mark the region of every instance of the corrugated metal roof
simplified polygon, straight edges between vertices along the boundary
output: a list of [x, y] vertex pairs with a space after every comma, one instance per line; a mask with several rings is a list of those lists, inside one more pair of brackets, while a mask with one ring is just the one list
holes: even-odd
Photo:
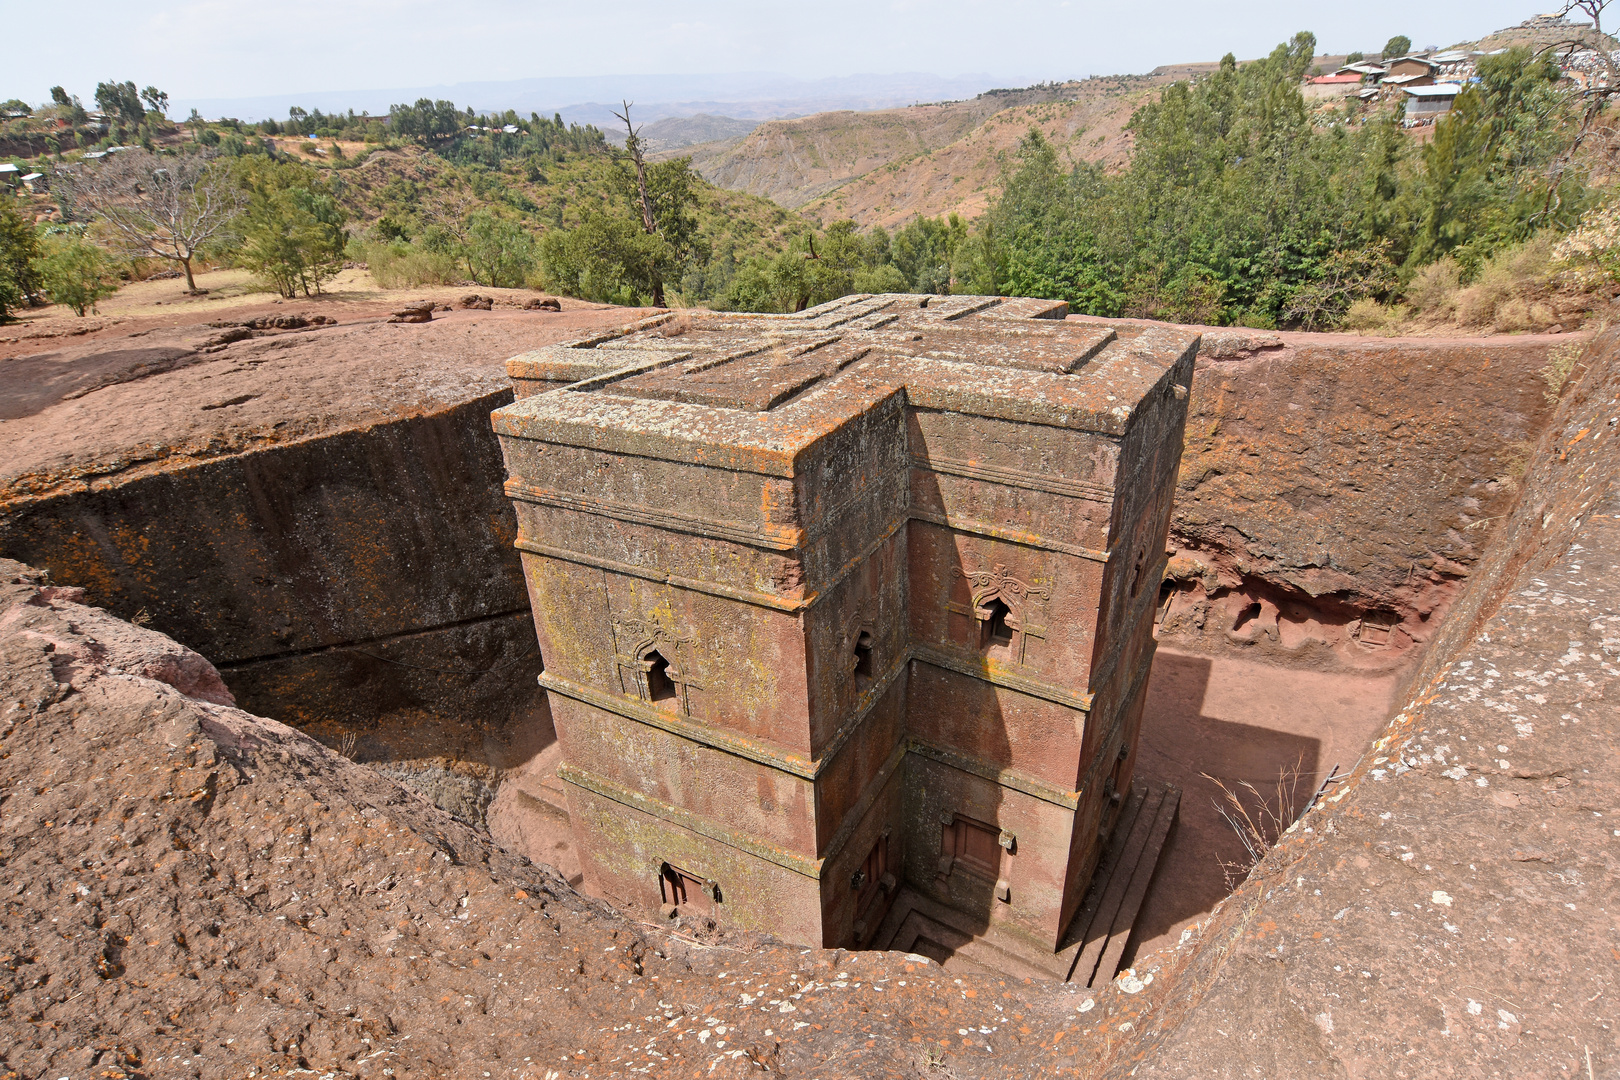
[[1404, 92], [1415, 97], [1426, 98], [1455, 97], [1462, 88], [1460, 84], [1450, 83], [1444, 83], [1431, 86], [1415, 87], [1406, 87]]

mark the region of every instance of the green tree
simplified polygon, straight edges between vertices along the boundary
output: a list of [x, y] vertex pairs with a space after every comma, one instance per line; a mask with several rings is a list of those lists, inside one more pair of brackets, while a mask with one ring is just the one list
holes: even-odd
[[536, 245], [533, 237], [517, 222], [497, 215], [488, 210], [478, 210], [468, 217], [463, 254], [469, 275], [475, 283], [495, 287], [520, 287], [535, 264]]
[[656, 166], [647, 164], [642, 153], [638, 130], [630, 121], [630, 103], [624, 102], [624, 112], [615, 114], [625, 125], [627, 133], [625, 152], [630, 167], [624, 172], [625, 194], [640, 221], [644, 233], [664, 240], [662, 250], [666, 258], [651, 266], [650, 295], [654, 306], [665, 306], [665, 283], [679, 279], [687, 261], [695, 254], [694, 243], [697, 237], [693, 183], [696, 178], [690, 167], [690, 157], [682, 158]]
[[1408, 264], [1416, 267], [1452, 253], [1470, 271], [1501, 246], [1522, 241], [1539, 227], [1572, 225], [1588, 200], [1584, 178], [1574, 170], [1548, 168], [1570, 142], [1579, 124], [1578, 103], [1558, 89], [1559, 69], [1551, 52], [1537, 56], [1522, 47], [1480, 59], [1478, 84], [1464, 87], [1451, 111], [1435, 124], [1434, 136], [1421, 149], [1421, 167], [1407, 193], [1407, 212], [1414, 226]]
[[169, 95], [155, 87], [149, 85], [139, 93], [140, 98], [149, 111], [155, 112], [162, 116], [166, 117], [169, 103]]
[[945, 295], [951, 291], [952, 265], [968, 234], [967, 224], [953, 212], [946, 218], [915, 218], [894, 235], [890, 247], [892, 263], [905, 281], [904, 291]]
[[112, 81], [98, 83], [95, 94], [95, 99], [99, 108], [111, 118], [118, 120], [135, 128], [145, 120], [146, 110], [134, 81], [119, 82]]
[[413, 105], [398, 104], [390, 107], [389, 124], [394, 133], [402, 137], [413, 139], [424, 145], [429, 145], [461, 136], [469, 118], [459, 110], [452, 101], [421, 98]]
[[51, 235], [44, 240], [40, 269], [43, 286], [53, 302], [70, 307], [80, 317], [94, 309], [99, 300], [115, 293], [118, 288], [109, 261], [102, 250], [79, 235]]
[[1396, 35], [1387, 41], [1382, 50], [1381, 57], [1386, 61], [1409, 55], [1413, 46], [1409, 37], [1402, 35]]
[[711, 253], [697, 217], [697, 190], [702, 181], [691, 169], [689, 157], [654, 163], [643, 162], [638, 174], [632, 160], [616, 162], [603, 208], [589, 212], [583, 222], [571, 230], [553, 229], [544, 236], [539, 248], [544, 280], [553, 291], [603, 302], [665, 304], [667, 288], [685, 279], [688, 271], [707, 262]]
[[545, 284], [551, 291], [595, 301], [631, 305], [651, 302], [653, 282], [660, 278], [660, 268], [671, 262], [667, 243], [662, 237], [647, 234], [628, 214], [597, 211], [589, 213], [581, 224], [570, 230], [554, 229], [543, 235], [539, 247]]
[[59, 115], [75, 128], [85, 123], [88, 119], [87, 114], [77, 96], [70, 96], [61, 85], [50, 88], [53, 102], [59, 111]]
[[806, 231], [791, 241], [785, 249], [773, 257], [752, 259], [735, 275], [722, 302], [728, 310], [786, 313], [800, 311], [850, 293], [904, 291], [905, 278], [887, 259], [887, 243], [874, 243], [877, 237], [861, 235], [852, 220], [834, 222], [823, 232]]
[[18, 308], [37, 301], [40, 285], [37, 261], [40, 255], [40, 244], [35, 228], [10, 206], [0, 205], [0, 322], [10, 321]]
[[961, 273], [970, 287], [996, 293], [1065, 299], [1084, 312], [1116, 315], [1120, 301], [1116, 277], [1107, 265], [1095, 234], [1092, 205], [1100, 195], [1101, 171], [1084, 167], [1067, 172], [1061, 165], [1055, 147], [1032, 127], [1003, 177], [1002, 193], [985, 217], [982, 229], [989, 243], [968, 252], [969, 261]]
[[1065, 167], [1054, 148], [1033, 131], [1008, 163], [1000, 194], [956, 253], [954, 269], [959, 289], [1067, 298], [1080, 312], [1257, 325], [1332, 319], [1342, 313], [1344, 290], [1382, 291], [1388, 275], [1363, 273], [1363, 262], [1333, 260], [1337, 252], [1377, 251], [1380, 266], [1401, 262], [1410, 241], [1409, 217], [1400, 201], [1408, 141], [1390, 118], [1318, 127], [1298, 88], [1315, 54], [1315, 36], [1302, 31], [1262, 60], [1240, 66], [1229, 54], [1215, 71], [1196, 82], [1171, 85], [1130, 119], [1135, 148], [1129, 167], [1113, 175], [1085, 165]]
[[245, 208], [237, 227], [240, 240], [235, 256], [285, 297], [319, 294], [322, 284], [341, 270], [347, 239], [347, 217], [331, 185], [313, 167], [292, 161], [277, 161], [258, 154], [235, 159], [231, 171], [245, 198]]

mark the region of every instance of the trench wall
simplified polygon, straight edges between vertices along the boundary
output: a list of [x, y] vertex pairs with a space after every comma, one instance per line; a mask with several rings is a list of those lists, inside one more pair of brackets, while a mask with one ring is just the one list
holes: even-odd
[[298, 726], [360, 760], [387, 761], [406, 779], [416, 774], [446, 809], [477, 820], [501, 770], [531, 755], [535, 711], [545, 709], [535, 681], [541, 666], [513, 540], [516, 526], [502, 490], [503, 468], [488, 413], [512, 399], [502, 390], [437, 410], [307, 440], [120, 480], [103, 480], [75, 492], [11, 503], [0, 510], [0, 552], [48, 569], [56, 580], [83, 582], [91, 602], [163, 632], [211, 657], [242, 708]]
[[[294, 724], [361, 761], [383, 764], [468, 820], [478, 820], [503, 775], [531, 765], [554, 737], [536, 677], [542, 667], [513, 540], [516, 531], [488, 413], [512, 398], [504, 391], [329, 435], [170, 469], [99, 479], [73, 492], [0, 502], [0, 552], [87, 588], [91, 602], [160, 630], [212, 658], [244, 708]], [[1242, 335], [1212, 330], [1194, 378], [1160, 633], [1170, 643], [1316, 666], [1387, 666], [1409, 662], [1476, 565], [1486, 539], [1514, 496], [1532, 444], [1550, 414], [1541, 372], [1566, 337], [1444, 341], [1361, 341], [1322, 335]], [[1360, 626], [1370, 612], [1386, 630], [1378, 644], [1363, 640]]]
[[1571, 357], [1583, 340], [1569, 336], [1509, 337], [1465, 341], [1360, 339], [1308, 334], [1241, 335], [1228, 330], [1208, 333], [1193, 382], [1171, 537], [1172, 553], [1158, 618], [1161, 641], [1202, 651], [1235, 650], [1264, 661], [1324, 670], [1405, 668], [1422, 651], [1483, 556], [1486, 542], [1517, 498], [1535, 442], [1553, 412], [1545, 373], [1553, 356]]
[[1138, 962], [1132, 995], [1108, 1000], [1092, 1076], [1388, 1075], [1395, 1061], [1428, 1076], [1611, 1075], [1620, 1058], [1607, 991], [1611, 989], [1617, 798], [1614, 701], [1620, 651], [1620, 457], [1612, 444], [1620, 429], [1620, 329], [1602, 332], [1572, 367], [1569, 389], [1543, 430], [1489, 544], [1397, 700], [1404, 703], [1346, 779], [1294, 824], [1209, 920], [1175, 948]]

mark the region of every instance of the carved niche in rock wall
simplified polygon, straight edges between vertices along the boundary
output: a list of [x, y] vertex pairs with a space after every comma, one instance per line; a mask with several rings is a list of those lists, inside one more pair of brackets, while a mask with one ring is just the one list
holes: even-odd
[[880, 628], [886, 625], [883, 616], [882, 590], [895, 580], [897, 559], [894, 543], [882, 544], [873, 557], [862, 569], [861, 587], [865, 598], [854, 601], [854, 610], [847, 614], [840, 635], [838, 647], [843, 660], [842, 675], [847, 679], [852, 677], [857, 694], [863, 693], [883, 671], [882, 665], [886, 659], [879, 642]]
[[853, 678], [857, 692], [864, 692], [878, 673], [878, 660], [875, 656], [877, 641], [877, 617], [872, 605], [868, 604], [854, 612], [846, 624], [840, 639], [841, 654], [844, 658], [844, 676]]
[[976, 645], [981, 653], [1006, 659], [1019, 664], [1024, 664], [1028, 638], [1045, 639], [1046, 627], [1041, 624], [1040, 615], [1052, 594], [1051, 588], [1016, 576], [1002, 563], [993, 563], [986, 569], [983, 559], [970, 550], [964, 553], [964, 565], [953, 568], [955, 575], [966, 579], [972, 600], [968, 609], [959, 613], [970, 615], [978, 634]]
[[617, 619], [613, 620], [616, 660], [622, 690], [628, 697], [637, 698], [651, 707], [686, 715], [691, 713], [691, 691], [703, 688], [693, 680], [693, 638], [679, 635], [670, 627], [655, 618], [641, 619]]

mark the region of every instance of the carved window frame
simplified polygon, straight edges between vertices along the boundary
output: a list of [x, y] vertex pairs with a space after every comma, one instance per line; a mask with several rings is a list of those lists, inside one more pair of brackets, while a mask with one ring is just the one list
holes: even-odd
[[636, 698], [646, 707], [662, 711], [669, 711], [665, 705], [653, 699], [649, 677], [655, 662], [650, 657], [655, 653], [665, 660], [664, 673], [675, 689], [674, 710], [681, 715], [691, 715], [691, 690], [703, 687], [692, 679], [693, 638], [677, 635], [674, 630], [653, 619], [614, 620], [616, 643], [616, 661], [622, 690], [627, 697]]
[[[1038, 613], [1039, 602], [1049, 602], [1053, 593], [1049, 586], [1036, 584], [1013, 575], [1004, 563], [995, 563], [990, 568], [957, 566], [953, 568], [956, 576], [966, 579], [970, 592], [970, 604], [964, 613], [974, 619], [976, 651], [988, 655], [991, 648], [1004, 648], [1009, 659], [1020, 666], [1026, 662], [1027, 639], [1045, 639], [1047, 627], [1033, 623], [1031, 615]], [[994, 617], [993, 603], [998, 600], [1007, 608], [1005, 624], [1011, 633], [1011, 641], [1004, 646], [984, 644], [987, 627]]]

